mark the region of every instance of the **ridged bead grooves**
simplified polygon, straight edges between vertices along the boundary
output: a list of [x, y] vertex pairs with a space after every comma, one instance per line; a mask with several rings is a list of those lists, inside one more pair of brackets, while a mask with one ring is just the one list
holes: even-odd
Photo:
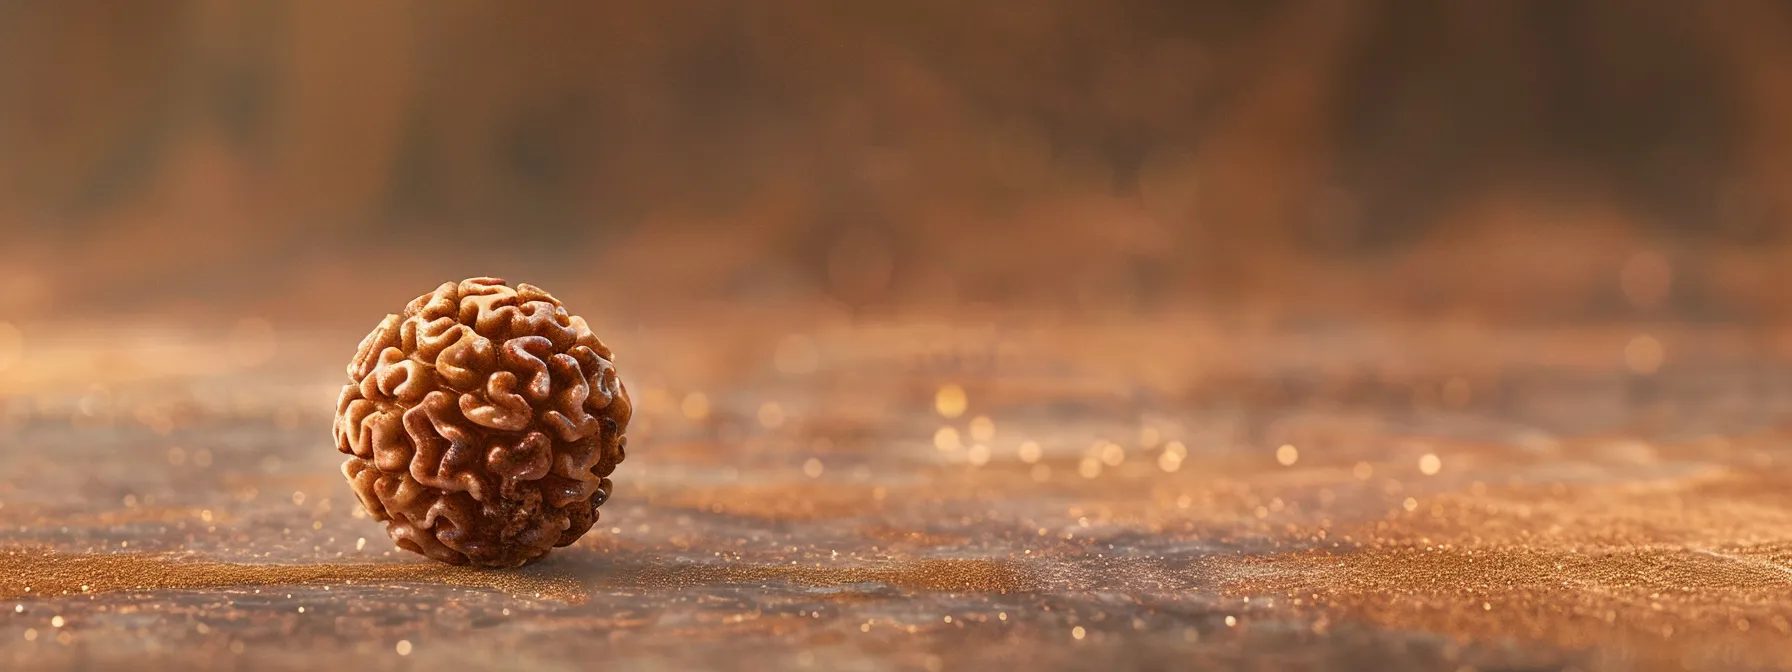
[[631, 403], [612, 363], [613, 353], [551, 294], [525, 283], [511, 289], [501, 278], [473, 278], [458, 283], [448, 282], [409, 303], [400, 314], [389, 315], [363, 340], [347, 370], [349, 381], [341, 393], [333, 429], [337, 449], [349, 457], [341, 468], [364, 508], [376, 520], [384, 521], [397, 546], [447, 563], [497, 567], [516, 567], [577, 540], [592, 527], [613, 486], [608, 477], [624, 458]]

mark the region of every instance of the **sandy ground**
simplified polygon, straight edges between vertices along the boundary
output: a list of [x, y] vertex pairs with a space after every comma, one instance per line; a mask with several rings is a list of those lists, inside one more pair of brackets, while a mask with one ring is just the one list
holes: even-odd
[[587, 537], [520, 571], [449, 568], [397, 550], [353, 502], [328, 435], [335, 390], [358, 335], [250, 322], [217, 329], [23, 325], [0, 391], [0, 665], [11, 669], [166, 668], [199, 669], [397, 668], [443, 664], [535, 669], [788, 668], [841, 669], [1778, 669], [1792, 667], [1792, 447], [1792, 376], [1782, 338], [1713, 328], [1642, 331], [1628, 327], [1501, 330], [1440, 322], [1377, 326], [1260, 324], [1214, 319], [1128, 323], [930, 323], [739, 318], [721, 339], [711, 323], [612, 331], [620, 369], [639, 410], [614, 495]]

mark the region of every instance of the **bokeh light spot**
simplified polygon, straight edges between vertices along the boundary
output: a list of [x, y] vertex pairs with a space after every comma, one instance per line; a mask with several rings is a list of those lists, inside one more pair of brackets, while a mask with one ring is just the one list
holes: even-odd
[[972, 420], [969, 426], [970, 435], [974, 441], [988, 441], [992, 440], [995, 434], [995, 426], [992, 420], [986, 416], [978, 416]]
[[1419, 469], [1422, 474], [1429, 476], [1437, 474], [1441, 469], [1441, 460], [1436, 454], [1428, 453], [1421, 456], [1418, 463]]
[[1030, 464], [1038, 462], [1042, 456], [1042, 452], [1041, 448], [1037, 442], [1029, 440], [1024, 442], [1019, 446], [1017, 451], [1019, 459], [1023, 462]]
[[1276, 450], [1276, 461], [1283, 466], [1292, 466], [1299, 460], [1299, 452], [1297, 448], [1290, 444], [1284, 444]]
[[702, 420], [709, 414], [710, 408], [709, 401], [703, 392], [693, 392], [686, 395], [681, 402], [681, 411], [686, 418], [693, 420]]
[[942, 416], [948, 418], [957, 418], [964, 414], [968, 405], [968, 400], [965, 390], [957, 384], [948, 384], [939, 388], [935, 395], [935, 409]]

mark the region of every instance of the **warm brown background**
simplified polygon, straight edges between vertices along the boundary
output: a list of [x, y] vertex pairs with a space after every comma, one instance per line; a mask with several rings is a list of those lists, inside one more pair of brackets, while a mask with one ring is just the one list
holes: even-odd
[[0, 310], [22, 320], [119, 314], [222, 320], [245, 313], [361, 324], [442, 280], [486, 273], [546, 285], [578, 306], [637, 315], [704, 304], [799, 305], [824, 298], [852, 311], [948, 311], [985, 304], [1068, 314], [1265, 306], [1278, 314], [1447, 316], [1496, 321], [1663, 320], [1769, 323], [1792, 318], [1792, 225], [1792, 8], [1770, 1], [1644, 3], [1619, 0], [1399, 1], [707, 2], [692, 0], [516, 4], [462, 2], [0, 2]]
[[[0, 0], [0, 640], [0, 668], [301, 670], [405, 667], [952, 670], [985, 669], [1739, 670], [1792, 666], [1792, 49], [1792, 3], [1745, 0], [1160, 0], [322, 1]], [[520, 573], [455, 572], [393, 548], [344, 486], [330, 428], [354, 344], [387, 313], [445, 280], [489, 274], [548, 287], [613, 347], [634, 408], [627, 452], [597, 530]]]

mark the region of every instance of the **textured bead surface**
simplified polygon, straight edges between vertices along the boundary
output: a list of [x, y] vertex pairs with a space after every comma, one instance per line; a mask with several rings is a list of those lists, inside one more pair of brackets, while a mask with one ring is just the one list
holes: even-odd
[[341, 469], [369, 515], [384, 522], [397, 546], [448, 563], [500, 567], [518, 566], [577, 540], [593, 525], [612, 488], [608, 477], [623, 459], [631, 404], [612, 364], [612, 354], [579, 317], [570, 315], [555, 297], [526, 283], [511, 288], [498, 278], [475, 278], [443, 285], [411, 302], [400, 314], [389, 315], [362, 342], [349, 367], [334, 421], [336, 447], [349, 456]]

